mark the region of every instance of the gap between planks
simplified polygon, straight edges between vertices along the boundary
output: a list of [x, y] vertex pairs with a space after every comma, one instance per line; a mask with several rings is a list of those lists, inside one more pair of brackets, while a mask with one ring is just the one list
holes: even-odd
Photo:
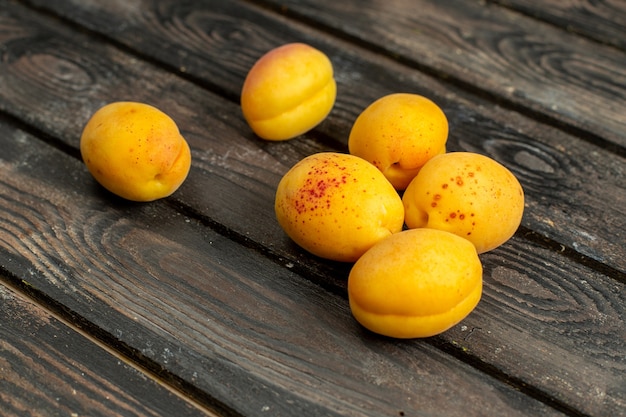
[[137, 363], [132, 358], [113, 348], [89, 333], [54, 309], [50, 307], [28, 291], [25, 291], [23, 287], [18, 285], [8, 277], [7, 271], [0, 270], [0, 283], [31, 302], [62, 324], [83, 337], [97, 347], [103, 350], [128, 366], [134, 369], [195, 408], [209, 417], [223, 417], [223, 414], [219, 414], [205, 405], [190, 396], [181, 389], [169, 383], [152, 370]]

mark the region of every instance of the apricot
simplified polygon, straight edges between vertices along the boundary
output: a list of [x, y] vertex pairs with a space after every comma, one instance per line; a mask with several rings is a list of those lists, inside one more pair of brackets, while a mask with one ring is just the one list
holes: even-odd
[[356, 320], [366, 328], [379, 334], [396, 338], [418, 338], [432, 336], [443, 332], [464, 319], [478, 305], [482, 292], [482, 266], [475, 248], [470, 242], [451, 233], [434, 229], [411, 229], [395, 234], [375, 245], [357, 260], [350, 272], [348, 280], [348, 291], [350, 308]]
[[187, 177], [191, 163], [190, 149], [174, 121], [167, 115], [158, 109], [147, 104], [134, 102], [115, 102], [106, 105], [95, 112], [85, 126], [80, 139], [80, 149], [83, 160], [91, 174], [100, 184], [113, 193], [128, 200], [144, 202], [167, 197], [177, 190]]
[[259, 59], [250, 70], [244, 82], [241, 94], [241, 105], [243, 114], [250, 127], [259, 137], [269, 140], [285, 140], [293, 138], [310, 130], [323, 121], [333, 108], [336, 96], [336, 83], [333, 76], [333, 69], [330, 59], [322, 52], [304, 43], [291, 43], [271, 50]]
[[445, 152], [448, 135], [448, 121], [440, 107], [428, 98], [415, 94], [397, 93], [382, 97], [367, 107], [357, 118], [350, 132], [348, 145], [350, 153], [365, 159], [380, 169], [396, 189], [404, 190], [426, 162], [434, 156]]
[[275, 202], [275, 211], [278, 222], [289, 237], [304, 249], [320, 257], [338, 261], [353, 262], [377, 242], [401, 230], [403, 226], [404, 211], [401, 199], [396, 191], [378, 169], [363, 159], [347, 154], [324, 152], [311, 155], [298, 162], [283, 176], [277, 188]]
[[435, 157], [428, 161], [407, 188], [403, 196], [406, 225], [410, 228], [426, 227], [448, 231], [469, 240], [473, 243], [479, 253], [487, 252], [499, 246], [511, 238], [519, 226], [522, 218], [524, 207], [524, 192], [517, 178], [505, 167], [496, 161], [486, 156], [469, 152], [453, 152]]

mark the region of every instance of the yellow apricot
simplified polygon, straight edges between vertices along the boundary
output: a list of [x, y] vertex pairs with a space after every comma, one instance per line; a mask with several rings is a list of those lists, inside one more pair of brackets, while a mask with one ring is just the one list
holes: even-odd
[[429, 337], [445, 331], [465, 318], [479, 302], [482, 292], [482, 266], [474, 246], [470, 242], [451, 233], [433, 229], [411, 229], [395, 234], [372, 247], [354, 264], [348, 279], [348, 289], [350, 308], [356, 320], [369, 330], [387, 336], [398, 338], [408, 338]]
[[410, 228], [428, 227], [448, 231], [471, 241], [476, 247], [478, 253], [483, 253], [498, 247], [512, 237], [521, 222], [524, 208], [524, 193], [519, 181], [506, 167], [486, 156], [469, 152], [454, 152], [434, 157], [426, 163], [419, 173], [407, 188], [403, 196], [403, 203], [405, 207], [405, 223]]
[[370, 162], [380, 169], [396, 189], [404, 190], [426, 162], [435, 155], [444, 153], [448, 135], [448, 121], [443, 111], [431, 99], [415, 94], [397, 93], [382, 97], [367, 107], [358, 117], [353, 125], [349, 138], [349, 152]]
[[330, 113], [336, 99], [336, 83], [333, 77], [333, 68], [329, 58], [322, 52], [304, 43], [291, 43], [271, 50], [259, 59], [250, 70], [244, 82], [241, 94], [241, 104], [243, 115], [254, 132], [262, 138], [269, 140], [287, 140], [304, 133], [316, 126]]
[[171, 195], [185, 180], [190, 169], [191, 159], [190, 149], [174, 121], [167, 115], [155, 107], [146, 104], [134, 102], [115, 102], [106, 105], [94, 113], [84, 128], [80, 140], [81, 155], [89, 171], [100, 184], [113, 193], [126, 199], [134, 201], [151, 201]]
[[363, 159], [347, 154], [324, 152], [311, 155], [298, 162], [283, 176], [276, 190], [275, 209], [278, 222], [290, 238], [306, 250], [320, 257], [338, 261], [353, 262], [377, 242], [401, 230], [403, 226], [404, 211], [401, 199], [396, 191], [380, 172], [372, 165]]

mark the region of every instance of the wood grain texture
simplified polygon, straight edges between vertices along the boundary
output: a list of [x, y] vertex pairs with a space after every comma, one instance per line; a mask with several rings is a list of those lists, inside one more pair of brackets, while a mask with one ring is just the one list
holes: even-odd
[[[269, 210], [275, 186], [283, 173], [305, 155], [320, 150], [345, 150], [350, 128], [357, 115], [373, 100], [391, 92], [412, 91], [431, 97], [442, 106], [450, 122], [449, 149], [476, 151], [489, 155], [505, 164], [519, 177], [526, 192], [528, 206], [523, 225], [618, 271], [626, 271], [626, 247], [620, 243], [626, 240], [626, 190], [623, 158], [579, 139], [473, 96], [382, 57], [337, 41], [241, 4], [230, 2], [212, 2], [210, 8], [196, 2], [193, 8], [185, 2], [148, 2], [126, 3], [124, 25], [109, 24], [120, 12], [118, 3], [57, 1], [48, 3], [58, 11], [174, 68], [185, 67], [184, 75], [208, 83], [217, 79], [228, 97], [237, 97], [248, 69], [265, 51], [288, 40], [312, 41], [331, 56], [339, 86], [338, 101], [328, 120], [303, 140], [279, 144], [258, 142], [244, 123], [237, 104], [225, 104], [170, 75], [134, 62], [107, 47], [97, 54], [87, 52], [93, 48], [89, 38], [74, 38], [72, 47], [36, 42], [42, 53], [37, 57], [20, 46], [49, 32], [52, 39], [62, 39], [62, 28], [51, 28], [45, 21], [27, 24], [32, 32], [16, 38], [10, 45], [5, 77], [1, 79], [0, 105], [55, 137], [62, 138], [76, 148], [82, 126], [94, 110], [108, 101], [124, 98], [156, 102], [178, 122], [195, 149], [196, 166], [212, 174], [210, 184], [189, 182], [183, 190], [185, 202], [222, 224], [267, 246], [281, 241], [282, 233], [261, 210], [245, 214], [246, 223], [227, 224], [230, 211], [265, 205]], [[53, 81], [59, 78], [89, 79], [92, 87], [78, 93], [62, 90], [54, 92], [62, 82]], [[235, 181], [252, 201], [215, 201], [219, 198], [237, 198], [240, 194], [224, 191]], [[74, 68], [73, 72], [59, 70], [57, 74], [41, 73], [32, 61], [49, 59], [48, 68]], [[49, 101], [40, 99], [21, 104], [30, 93], [45, 97], [52, 95]], [[241, 60], [221, 60], [238, 50]], [[188, 41], [189, 33], [194, 33], [206, 43]], [[273, 230], [260, 230], [257, 225], [270, 223]], [[45, 91], [33, 93], [33, 84], [42, 86]], [[75, 115], [71, 121], [61, 116], [65, 111]], [[250, 166], [260, 169], [262, 173], [251, 171]], [[221, 137], [234, 137], [225, 142]]]
[[524, 108], [586, 132], [588, 136], [599, 135], [598, 140], [607, 140], [622, 147], [626, 147], [626, 121], [622, 110], [626, 104], [626, 52], [598, 44], [504, 8], [477, 1], [454, 0], [443, 2], [435, 0], [400, 0], [356, 2], [281, 0], [264, 0], [259, 3], [272, 5], [275, 9], [343, 34], [355, 40], [363, 42], [402, 60], [462, 83], [468, 88], [477, 89]]
[[0, 158], [0, 209], [6, 213], [0, 224], [1, 235], [0, 266], [14, 274], [19, 281], [61, 303], [75, 316], [84, 318], [116, 344], [132, 347], [138, 361], [149, 360], [161, 367], [164, 380], [174, 375], [199, 389], [200, 393], [236, 413], [253, 416], [269, 410], [274, 415], [399, 415], [403, 413], [421, 416], [441, 414], [452, 416], [512, 415], [562, 415], [555, 411], [424, 342], [395, 342], [373, 336], [361, 330], [352, 318], [345, 297], [331, 294], [312, 282], [239, 245], [173, 210], [166, 204], [139, 205], [113, 201], [107, 194], [94, 192], [90, 179], [80, 162], [56, 151], [31, 137], [0, 122], [0, 144], [13, 152]]
[[107, 352], [61, 322], [40, 307], [0, 283], [0, 408], [4, 417], [46, 416], [151, 416], [208, 416], [143, 374]]
[[[177, 119], [193, 148], [194, 164], [190, 178], [172, 200], [152, 205], [133, 205], [116, 200], [96, 186], [76, 160], [45, 148], [31, 137], [4, 124], [1, 163], [2, 208], [8, 215], [2, 226], [2, 266], [65, 305], [117, 343], [132, 348], [140, 360], [148, 360], [199, 389], [209, 398], [255, 416], [270, 403], [277, 414], [361, 414], [440, 413], [443, 403], [451, 415], [530, 415], [555, 412], [487, 376], [480, 369], [519, 388], [532, 387], [542, 400], [572, 415], [620, 415], [624, 407], [624, 282], [577, 265], [559, 253], [538, 247], [520, 236], [485, 258], [486, 290], [481, 306], [462, 324], [434, 341], [390, 342], [361, 331], [349, 315], [345, 298], [346, 266], [320, 261], [298, 250], [282, 233], [273, 219], [273, 190], [282, 173], [302, 156], [317, 150], [342, 148], [351, 118], [372, 98], [401, 87], [434, 93], [450, 112], [454, 149], [483, 149], [512, 165], [530, 193], [525, 226], [551, 236], [566, 236], [561, 241], [619, 269], [623, 264], [623, 206], [605, 204], [623, 198], [623, 160], [607, 151], [471, 96], [384, 58], [346, 45], [251, 8], [237, 8], [242, 18], [238, 25], [219, 9], [185, 9], [159, 2], [159, 20], [144, 9], [148, 22], [175, 21], [176, 31], [213, 34], [218, 41], [231, 38], [209, 31], [218, 22], [229, 22], [220, 33], [232, 33], [251, 61], [268, 45], [309, 36], [330, 52], [344, 95], [330, 119], [313, 133], [290, 143], [270, 144], [252, 137], [242, 119], [237, 105], [103, 43], [95, 37], [79, 35], [49, 18], [33, 18], [17, 5], [4, 1], [0, 9], [3, 51], [0, 76], [0, 108], [72, 154], [84, 122], [97, 107], [113, 99], [131, 97], [156, 104]], [[225, 97], [235, 96], [248, 65], [219, 68], [220, 42], [186, 52], [173, 37], [163, 35], [172, 51], [188, 57], [181, 75], [210, 88], [208, 70], [233, 83], [221, 86]], [[158, 47], [142, 39], [142, 55], [155, 57]], [[110, 3], [131, 14], [132, 3]], [[420, 397], [440, 400], [432, 404], [419, 403]], [[184, 19], [176, 17], [176, 9], [191, 13]], [[243, 33], [256, 33], [253, 38], [236, 38]], [[184, 25], [201, 20], [200, 28]], [[104, 22], [116, 22], [102, 12]]]
[[587, 0], [556, 0], [552, 1], [530, 0], [489, 0], [490, 2], [501, 4], [531, 16], [551, 23], [567, 30], [590, 38], [600, 42], [626, 50], [626, 3], [620, 0], [591, 1]]

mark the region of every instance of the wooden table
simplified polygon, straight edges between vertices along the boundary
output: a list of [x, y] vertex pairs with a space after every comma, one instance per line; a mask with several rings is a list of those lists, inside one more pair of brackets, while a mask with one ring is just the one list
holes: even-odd
[[[504, 0], [500, 1], [424, 0], [150, 0], [0, 0], [0, 415], [5, 416], [583, 416], [626, 416], [626, 2]], [[368, 333], [351, 318], [345, 284], [351, 265], [320, 260], [296, 247], [279, 228], [273, 213], [274, 190], [282, 175], [301, 158], [323, 150], [347, 151], [347, 138], [354, 119], [373, 100], [396, 91], [426, 95], [441, 105], [450, 122], [449, 151], [465, 150], [487, 154], [513, 170], [526, 191], [526, 208], [521, 227], [509, 242], [484, 256], [484, 293], [480, 304], [463, 322], [437, 337], [417, 340], [392, 340]], [[102, 105], [119, 99], [151, 103], [171, 115], [192, 147], [193, 165], [188, 179], [171, 198], [144, 204], [126, 202], [104, 191], [87, 172], [77, 149], [85, 121]], [[239, 94], [245, 75], [256, 59], [275, 46], [294, 41], [306, 42], [324, 51], [334, 64], [339, 96], [330, 117], [310, 133], [288, 142], [266, 142], [254, 136], [240, 114]]]

